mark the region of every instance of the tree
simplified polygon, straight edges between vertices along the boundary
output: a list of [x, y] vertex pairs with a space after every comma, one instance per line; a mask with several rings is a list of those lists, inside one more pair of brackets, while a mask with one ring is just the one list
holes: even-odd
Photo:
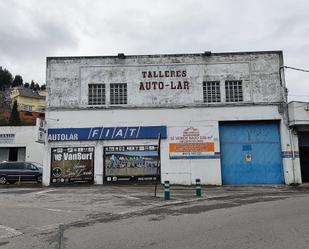
[[6, 69], [2, 69], [1, 65], [0, 67], [0, 90], [2, 91], [9, 87], [11, 85], [13, 78], [11, 73]]
[[34, 89], [35, 91], [39, 91], [40, 89], [40, 85], [37, 83], [35, 83]]
[[16, 75], [12, 83], [12, 87], [22, 86], [23, 84], [23, 80], [22, 76], [18, 75]]
[[21, 121], [20, 120], [18, 108], [17, 102], [15, 99], [13, 106], [11, 114], [9, 121], [9, 125], [13, 126], [17, 126], [21, 125]]
[[32, 80], [30, 85], [30, 89], [33, 89], [34, 91], [35, 85], [35, 84], [33, 80]]
[[24, 85], [25, 88], [29, 88], [30, 86], [30, 85], [27, 81]]

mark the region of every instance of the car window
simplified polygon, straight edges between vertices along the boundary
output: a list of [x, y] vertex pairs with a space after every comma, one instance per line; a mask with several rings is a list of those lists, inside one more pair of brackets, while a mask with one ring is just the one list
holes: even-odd
[[14, 169], [14, 164], [10, 163], [4, 163], [2, 164], [3, 166], [2, 165], [3, 169]]
[[14, 163], [14, 169], [16, 169], [20, 170], [21, 169], [25, 169], [25, 167], [24, 163]]
[[31, 164], [27, 163], [25, 163], [25, 169], [30, 170], [31, 170]]
[[38, 169], [35, 165], [31, 164], [31, 166], [30, 164], [31, 170], [38, 170]]

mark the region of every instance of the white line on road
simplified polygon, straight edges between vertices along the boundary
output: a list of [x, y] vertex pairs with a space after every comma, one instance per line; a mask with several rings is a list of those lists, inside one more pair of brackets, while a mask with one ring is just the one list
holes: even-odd
[[[24, 234], [10, 227], [5, 226], [1, 225], [0, 226], [0, 239], [7, 238], [9, 238], [17, 236]], [[5, 232], [5, 234], [2, 234], [1, 230], [4, 230]]]
[[39, 227], [35, 227], [35, 229], [40, 231], [53, 230], [59, 228], [59, 225], [63, 225], [63, 223], [57, 223], [55, 224], [51, 224]]
[[48, 193], [56, 190], [54, 189], [46, 189], [48, 190], [43, 190], [35, 193], [35, 195], [38, 195]]

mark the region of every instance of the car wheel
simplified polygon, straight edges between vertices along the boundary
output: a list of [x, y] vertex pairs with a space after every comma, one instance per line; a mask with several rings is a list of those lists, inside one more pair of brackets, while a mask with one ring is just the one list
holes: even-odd
[[0, 179], [0, 184], [6, 184], [7, 182], [7, 177], [5, 176], [1, 176]]
[[42, 183], [42, 175], [39, 176], [38, 175], [36, 180], [38, 183]]

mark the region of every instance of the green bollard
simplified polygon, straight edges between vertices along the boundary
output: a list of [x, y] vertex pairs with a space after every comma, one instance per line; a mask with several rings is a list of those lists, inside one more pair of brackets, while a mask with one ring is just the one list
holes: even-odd
[[196, 179], [196, 195], [197, 197], [201, 197], [201, 183], [200, 179]]
[[165, 181], [164, 184], [164, 199], [166, 200], [170, 200], [170, 183], [169, 181]]

